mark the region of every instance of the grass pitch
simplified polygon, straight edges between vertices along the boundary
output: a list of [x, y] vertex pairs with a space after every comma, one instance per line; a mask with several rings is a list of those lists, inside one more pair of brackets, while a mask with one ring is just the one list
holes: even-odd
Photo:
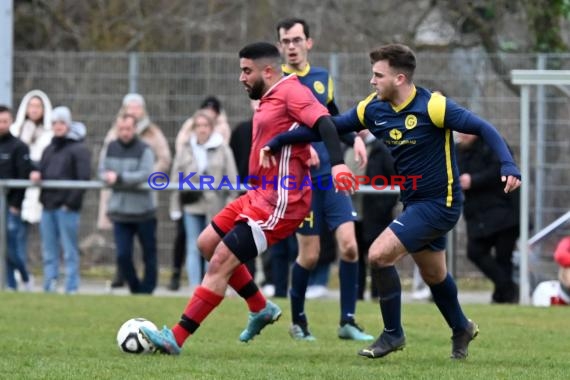
[[[569, 308], [538, 308], [490, 305], [467, 305], [464, 311], [480, 325], [480, 334], [471, 345], [469, 358], [463, 361], [450, 361], [450, 332], [433, 304], [404, 304], [404, 325], [407, 336], [407, 349], [382, 359], [359, 358], [356, 353], [363, 343], [339, 340], [336, 336], [339, 306], [337, 301], [326, 300], [308, 301], [307, 308], [311, 330], [317, 338], [317, 342], [296, 342], [287, 333], [290, 317], [288, 301], [277, 301], [284, 313], [280, 321], [268, 327], [252, 342], [246, 344], [238, 342], [238, 336], [245, 325], [247, 308], [241, 299], [227, 299], [205, 322], [194, 337], [189, 338], [179, 358], [162, 355], [131, 355], [120, 352], [115, 342], [116, 329], [126, 320], [133, 317], [145, 317], [158, 325], [175, 323], [186, 303], [186, 298], [139, 296], [69, 296], [32, 293], [0, 293], [0, 335], [2, 346], [0, 357], [0, 378], [17, 379], [306, 379], [568, 379], [568, 350], [570, 346]], [[358, 322], [375, 336], [380, 330], [379, 309], [375, 302], [360, 302], [357, 310]]]

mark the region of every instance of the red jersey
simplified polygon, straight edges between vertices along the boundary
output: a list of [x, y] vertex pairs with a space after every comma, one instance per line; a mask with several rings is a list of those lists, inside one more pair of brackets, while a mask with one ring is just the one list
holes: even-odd
[[310, 177], [309, 168], [306, 162], [310, 158], [309, 144], [298, 144], [284, 146], [280, 152], [276, 155], [277, 165], [267, 169], [260, 166], [259, 161], [259, 152], [273, 137], [302, 125], [312, 127], [321, 116], [329, 115], [328, 111], [314, 96], [310, 90], [299, 81], [296, 75], [290, 75], [283, 78], [266, 92], [261, 99], [259, 106], [253, 117], [252, 146], [249, 162], [250, 184], [258, 188], [251, 190], [250, 198], [254, 201], [254, 206], [271, 214], [276, 218], [287, 219], [303, 219], [309, 211], [311, 199], [311, 191], [310, 186], [304, 186], [301, 190], [299, 185], [306, 176]]

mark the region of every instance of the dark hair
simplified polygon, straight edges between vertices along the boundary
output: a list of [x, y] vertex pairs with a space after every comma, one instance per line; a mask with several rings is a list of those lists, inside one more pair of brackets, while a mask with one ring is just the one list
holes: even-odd
[[12, 114], [12, 109], [9, 107], [5, 105], [0, 105], [0, 113], [2, 113], [6, 112]]
[[256, 60], [263, 58], [269, 58], [275, 60], [280, 60], [281, 57], [279, 51], [275, 45], [267, 42], [257, 42], [249, 44], [242, 48], [239, 52], [239, 58], [243, 58], [247, 59]]
[[292, 28], [295, 24], [300, 24], [302, 25], [304, 34], [307, 39], [310, 38], [310, 34], [309, 27], [307, 23], [304, 19], [298, 18], [289, 18], [282, 20], [278, 23], [276, 27], [277, 34], [277, 38], [279, 41], [279, 32], [281, 28], [288, 30]]
[[389, 66], [401, 71], [405, 74], [409, 81], [411, 81], [416, 67], [416, 59], [414, 53], [408, 46], [400, 44], [388, 44], [390, 45], [385, 45], [370, 52], [369, 55], [372, 64], [384, 60], [388, 61]]
[[207, 96], [202, 102], [200, 106], [200, 109], [211, 109], [215, 111], [218, 116], [221, 112], [222, 107], [221, 104], [220, 100], [214, 96]]

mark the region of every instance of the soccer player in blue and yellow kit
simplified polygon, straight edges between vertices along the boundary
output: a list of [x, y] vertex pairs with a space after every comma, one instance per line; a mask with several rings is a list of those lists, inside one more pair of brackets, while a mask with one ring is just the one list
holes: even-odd
[[[492, 125], [440, 94], [415, 86], [412, 80], [416, 65], [415, 55], [408, 46], [397, 44], [389, 44], [371, 52], [373, 93], [348, 112], [333, 118], [340, 133], [368, 129], [388, 146], [394, 158], [397, 173], [406, 177], [401, 194], [404, 210], [376, 239], [369, 250], [369, 262], [378, 269], [372, 279], [379, 290], [380, 306], [384, 328], [377, 340], [370, 346], [359, 351], [359, 355], [376, 359], [405, 347], [405, 337], [401, 322], [401, 283], [394, 264], [407, 253], [411, 254], [431, 292], [435, 303], [452, 331], [451, 359], [467, 358], [469, 343], [478, 335], [478, 326], [464, 315], [458, 301], [456, 284], [447, 271], [445, 257], [446, 233], [454, 227], [460, 216], [462, 197], [451, 130], [481, 136], [501, 159], [501, 179], [505, 182], [504, 192], [511, 192], [520, 186], [520, 173], [504, 141]], [[268, 158], [280, 145], [300, 141], [313, 141], [319, 138], [307, 128], [300, 128], [293, 134], [285, 134], [272, 140], [260, 153], [263, 165], [268, 164]]]
[[[320, 235], [324, 228], [333, 231], [339, 247], [340, 319], [337, 334], [339, 338], [344, 339], [365, 341], [375, 339], [370, 335], [365, 333], [355, 322], [355, 314], [357, 298], [358, 264], [358, 251], [355, 234], [354, 222], [356, 213], [352, 205], [351, 198], [343, 192], [338, 192], [332, 187], [330, 158], [325, 146], [321, 141], [311, 144], [313, 152], [318, 158], [318, 166], [311, 166], [311, 176], [313, 187], [310, 213], [297, 231], [297, 236], [299, 249], [298, 256], [292, 267], [290, 297], [292, 313], [292, 324], [289, 333], [296, 340], [315, 340], [314, 336], [309, 332], [307, 317], [305, 313], [305, 294], [310, 272], [317, 265], [320, 249]], [[288, 75], [295, 74], [303, 84], [309, 88], [320, 102], [327, 107], [331, 115], [338, 115], [338, 109], [334, 101], [334, 91], [332, 78], [325, 68], [311, 66], [308, 61], [308, 52], [312, 47], [313, 42], [310, 37], [309, 26], [305, 20], [298, 18], [291, 18], [280, 21], [277, 25], [278, 45], [285, 62], [282, 67], [283, 72]], [[356, 161], [365, 164], [367, 158], [365, 145], [360, 137], [346, 134], [344, 141], [355, 147]]]

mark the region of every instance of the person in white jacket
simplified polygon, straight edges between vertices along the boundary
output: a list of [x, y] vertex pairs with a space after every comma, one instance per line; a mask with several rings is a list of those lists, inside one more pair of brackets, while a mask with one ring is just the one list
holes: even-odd
[[[15, 121], [10, 128], [10, 132], [15, 136], [22, 140], [30, 148], [30, 158], [32, 162], [36, 164], [40, 162], [44, 150], [50, 143], [53, 136], [51, 119], [52, 107], [50, 99], [43, 91], [35, 89], [27, 93], [23, 98], [18, 109]], [[24, 202], [22, 206], [22, 219], [27, 222], [32, 224], [40, 222], [41, 217], [42, 207], [39, 201], [39, 188], [28, 188], [25, 195]]]
[[[237, 171], [232, 151], [224, 141], [223, 136], [215, 130], [214, 120], [203, 110], [199, 110], [194, 115], [188, 125], [191, 134], [176, 153], [170, 178], [179, 178], [179, 172], [187, 175], [191, 172], [198, 173], [193, 179], [203, 175], [212, 176], [215, 188], [225, 175], [232, 183], [236, 183]], [[196, 241], [201, 231], [209, 224], [211, 220], [226, 204], [231, 195], [227, 190], [214, 191], [209, 190], [201, 192], [172, 192], [170, 208], [171, 215], [177, 215], [182, 216], [186, 235], [186, 266], [191, 290], [199, 286], [206, 269], [197, 246]]]
[[[45, 149], [50, 143], [53, 137], [51, 117], [52, 113], [52, 105], [48, 96], [41, 90], [35, 89], [25, 94], [21, 101], [16, 115], [16, 119], [10, 127], [11, 134], [23, 141], [29, 148], [30, 159], [33, 165], [38, 165]], [[18, 255], [22, 263], [27, 264], [27, 250], [28, 224], [38, 224], [41, 219], [43, 207], [39, 200], [40, 194], [40, 188], [36, 187], [30, 187], [26, 189], [20, 214], [21, 220], [23, 223], [17, 238]], [[31, 276], [27, 287], [33, 287], [33, 279]]]

